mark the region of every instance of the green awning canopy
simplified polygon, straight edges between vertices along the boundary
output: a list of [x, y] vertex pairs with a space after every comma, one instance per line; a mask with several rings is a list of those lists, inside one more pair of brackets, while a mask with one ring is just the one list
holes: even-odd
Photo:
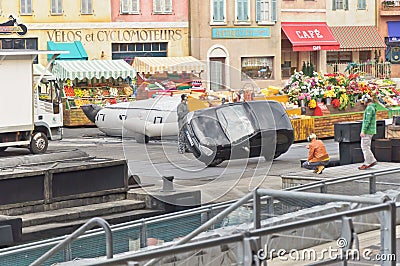
[[[88, 56], [81, 42], [80, 41], [70, 42], [55, 42], [49, 41], [48, 40], [47, 45], [48, 50], [53, 51], [69, 51], [69, 54], [62, 54], [57, 57], [56, 60], [88, 60]], [[48, 55], [48, 59], [49, 61], [52, 55]]]
[[125, 78], [129, 77], [133, 79], [136, 75], [136, 72], [133, 67], [123, 60], [91, 60], [87, 61], [77, 60], [73, 61], [67, 60], [66, 61], [60, 60], [56, 60], [53, 66], [52, 73], [59, 79], [63, 80], [68, 79], [72, 80], [77, 78], [81, 80], [85, 78], [89, 79], [96, 78], [98, 79], [103, 78], [109, 78], [111, 77], [115, 79], [120, 77]]

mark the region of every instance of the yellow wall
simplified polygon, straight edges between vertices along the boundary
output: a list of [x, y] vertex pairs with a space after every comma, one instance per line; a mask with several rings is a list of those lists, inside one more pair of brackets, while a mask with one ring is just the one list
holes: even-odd
[[63, 15], [52, 15], [51, 12], [50, 0], [32, 0], [32, 15], [20, 15], [20, 1], [10, 0], [0, 0], [0, 7], [1, 13], [0, 19], [5, 22], [10, 14], [17, 18], [20, 23], [64, 23], [79, 22], [111, 22], [111, 4], [110, 0], [93, 0], [93, 15], [82, 15], [80, 11], [81, 5], [81, 0], [63, 0]]
[[[46, 29], [28, 29], [27, 38], [33, 37], [38, 38], [38, 50], [47, 50], [47, 41], [60, 42], [66, 42], [81, 41], [87, 53], [90, 60], [97, 59], [101, 59], [102, 50], [105, 56], [103, 59], [112, 59], [112, 43], [147, 43], [158, 42], [154, 40], [154, 35], [162, 41], [168, 41], [168, 56], [188, 56], [188, 28], [169, 28], [165, 29], [161, 28], [151, 28], [147, 29], [141, 28], [133, 28], [117, 29], [110, 27], [111, 28], [85, 29], [77, 29], [73, 28], [69, 29], [54, 29], [50, 28]], [[39, 58], [40, 63], [45, 64], [47, 60], [45, 55]]]

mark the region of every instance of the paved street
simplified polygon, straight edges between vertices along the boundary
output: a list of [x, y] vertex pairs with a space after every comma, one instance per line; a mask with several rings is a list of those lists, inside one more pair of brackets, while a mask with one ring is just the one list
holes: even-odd
[[[192, 154], [188, 153], [181, 155], [177, 153], [177, 142], [173, 139], [161, 141], [152, 141], [146, 145], [140, 144], [133, 140], [129, 139], [114, 138], [106, 136], [95, 127], [88, 128], [65, 128], [63, 140], [50, 142], [48, 152], [66, 150], [78, 149], [97, 157], [121, 159], [128, 159], [130, 173], [139, 176], [143, 184], [156, 184], [148, 189], [162, 188], [161, 176], [174, 176], [175, 189], [182, 190], [202, 190], [202, 199], [203, 203], [236, 199], [242, 196], [257, 186], [264, 188], [281, 189], [281, 175], [305, 170], [300, 167], [300, 159], [307, 156], [306, 142], [293, 144], [289, 151], [272, 162], [267, 162], [262, 158], [254, 158], [247, 160], [240, 160], [226, 161], [217, 167], [207, 168], [200, 162], [195, 159]], [[338, 144], [331, 139], [324, 141], [331, 158], [338, 158]], [[27, 149], [10, 148], [5, 152], [1, 153], [2, 157], [25, 155], [29, 154]]]

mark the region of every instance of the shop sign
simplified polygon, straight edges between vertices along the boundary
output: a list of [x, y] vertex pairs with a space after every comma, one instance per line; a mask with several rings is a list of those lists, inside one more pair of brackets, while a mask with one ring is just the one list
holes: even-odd
[[55, 30], [47, 31], [48, 40], [55, 42], [72, 42], [76, 41], [87, 42], [125, 42], [168, 41], [177, 41], [183, 39], [183, 33], [181, 29], [121, 29], [109, 30], [101, 30], [88, 32], [84, 32], [81, 30]]
[[232, 28], [226, 27], [222, 27], [224, 28], [212, 28], [212, 38], [215, 39], [233, 39], [254, 38], [267, 38], [271, 37], [271, 32], [270, 27], [230, 27]]

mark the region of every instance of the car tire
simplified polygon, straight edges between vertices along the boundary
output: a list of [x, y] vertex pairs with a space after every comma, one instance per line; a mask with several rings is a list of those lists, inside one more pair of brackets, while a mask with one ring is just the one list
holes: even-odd
[[46, 152], [48, 147], [48, 139], [46, 135], [44, 133], [40, 132], [34, 132], [32, 135], [31, 141], [29, 145], [29, 149], [32, 154], [41, 154]]
[[144, 144], [147, 144], [149, 141], [149, 137], [147, 135], [138, 133], [135, 136], [135, 138], [136, 142]]
[[220, 164], [225, 160], [221, 158], [216, 158], [208, 164], [206, 165], [209, 167], [215, 167]]

